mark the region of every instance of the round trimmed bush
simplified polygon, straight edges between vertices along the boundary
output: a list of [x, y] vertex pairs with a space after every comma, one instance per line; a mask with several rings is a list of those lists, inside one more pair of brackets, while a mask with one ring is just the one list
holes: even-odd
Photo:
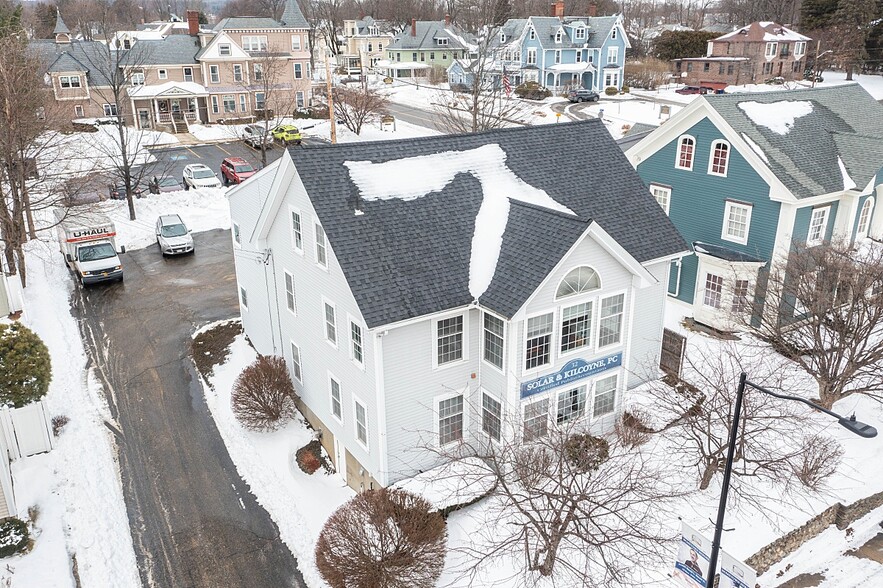
[[569, 464], [578, 472], [587, 473], [597, 470], [603, 462], [609, 458], [609, 444], [605, 439], [587, 434], [574, 434], [566, 440], [564, 446], [565, 456]]
[[612, 86], [608, 86], [604, 91], [607, 96], [612, 96], [618, 94], [619, 90], [616, 87]]
[[271, 431], [276, 429], [294, 416], [296, 396], [284, 358], [276, 356], [260, 356], [256, 361], [244, 369], [234, 384], [231, 396], [232, 408], [237, 419], [246, 427], [253, 430]]
[[542, 100], [551, 96], [551, 91], [540, 85], [538, 82], [531, 81], [529, 82], [525, 82], [516, 87], [514, 91], [517, 96], [521, 98], [533, 100]]
[[4, 557], [8, 557], [24, 550], [27, 546], [29, 542], [29, 532], [26, 523], [17, 518], [11, 517], [0, 522], [0, 558]]
[[47, 393], [51, 377], [51, 362], [48, 349], [38, 335], [23, 325], [16, 322], [11, 324], [0, 324], [0, 404], [12, 406], [18, 408], [40, 399]]
[[333, 588], [434, 588], [444, 566], [446, 546], [446, 530], [444, 518], [437, 512], [431, 512], [432, 506], [423, 498], [402, 490], [385, 488], [362, 492], [338, 509], [327, 521], [319, 537], [315, 550], [316, 564], [323, 578]]
[[629, 93], [630, 91], [630, 87], [627, 85], [623, 85], [621, 89], [621, 92], [624, 93]]

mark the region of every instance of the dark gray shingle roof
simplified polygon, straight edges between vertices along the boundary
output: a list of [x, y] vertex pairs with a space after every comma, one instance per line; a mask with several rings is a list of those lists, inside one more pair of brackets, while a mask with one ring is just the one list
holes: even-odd
[[29, 43], [28, 49], [40, 59], [44, 65], [45, 71], [52, 72], [81, 72], [86, 74], [90, 85], [95, 86], [105, 86], [109, 83], [106, 76], [109, 72], [111, 61], [110, 51], [107, 46], [97, 41], [85, 41], [73, 39], [70, 43], [57, 43], [53, 40], [34, 40]]
[[198, 38], [187, 35], [170, 35], [160, 40], [147, 40], [137, 41], [132, 51], [139, 49], [143, 52], [138, 61], [144, 65], [157, 65], [196, 64], [196, 55], [200, 50]]
[[[743, 133], [763, 151], [773, 172], [798, 199], [844, 190], [844, 180], [838, 162], [839, 156], [859, 189], [863, 189], [883, 164], [880, 144], [883, 140], [883, 107], [857, 83], [830, 87], [799, 90], [786, 90], [761, 93], [708, 95], [701, 98], [722, 115], [731, 127], [738, 133]], [[812, 111], [795, 119], [787, 134], [780, 134], [751, 119], [740, 105], [749, 102], [767, 104], [791, 102], [810, 102]], [[782, 109], [787, 109], [788, 104], [781, 104]]]
[[281, 24], [290, 28], [300, 28], [309, 29], [310, 25], [306, 20], [296, 0], [287, 0], [285, 9], [281, 17]]
[[[444, 21], [416, 21], [416, 35], [412, 36], [412, 28], [409, 24], [395, 38], [387, 48], [393, 50], [419, 49], [430, 50], [457, 50], [468, 49], [466, 43], [475, 43], [474, 36], [461, 30], [453, 24], [447, 27]], [[448, 45], [438, 45], [436, 39], [448, 38]]]
[[275, 19], [264, 17], [247, 17], [231, 17], [225, 18], [218, 22], [213, 29], [214, 32], [219, 32], [223, 30], [234, 29], [268, 29], [279, 28], [280, 24]]
[[506, 154], [506, 165], [523, 181], [541, 190], [576, 213], [576, 217], [513, 201], [494, 278], [480, 300], [483, 305], [509, 318], [518, 310], [592, 221], [596, 222], [638, 260], [644, 262], [688, 250], [687, 246], [599, 120], [407, 140], [314, 147], [289, 151], [369, 328], [465, 305], [472, 302], [468, 287], [471, 244], [476, 215], [483, 199], [480, 184], [471, 174], [459, 174], [441, 191], [407, 202], [398, 199], [362, 201], [363, 215], [353, 214], [359, 191], [351, 179], [344, 161], [370, 161], [376, 163], [409, 157], [473, 149], [490, 144], [499, 145]]

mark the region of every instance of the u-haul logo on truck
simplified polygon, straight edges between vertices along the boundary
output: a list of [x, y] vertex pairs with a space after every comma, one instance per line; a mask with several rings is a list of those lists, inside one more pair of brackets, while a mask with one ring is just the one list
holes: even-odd
[[96, 228], [71, 231], [72, 237], [67, 240], [69, 242], [76, 242], [92, 240], [99, 238], [109, 238], [115, 236], [115, 232], [108, 227], [102, 227], [100, 228]]

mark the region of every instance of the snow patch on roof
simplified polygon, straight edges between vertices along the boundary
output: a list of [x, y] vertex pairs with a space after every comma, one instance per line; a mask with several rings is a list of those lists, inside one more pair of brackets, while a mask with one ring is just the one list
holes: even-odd
[[[471, 150], [442, 152], [435, 154], [398, 159], [380, 163], [365, 161], [345, 161], [350, 177], [365, 200], [383, 200], [396, 199], [411, 201], [441, 191], [461, 173], [473, 175], [481, 184], [483, 200], [476, 218], [470, 262], [469, 287], [470, 295], [476, 300], [486, 291], [494, 276], [502, 245], [502, 238], [508, 221], [510, 198], [563, 213], [576, 216], [572, 210], [554, 200], [543, 190], [533, 187], [522, 180], [506, 165], [507, 153], [497, 144], [488, 144]], [[396, 182], [390, 182], [390, 178], [396, 178]]]
[[737, 105], [755, 125], [765, 127], [778, 134], [785, 135], [791, 130], [797, 119], [812, 113], [814, 107], [810, 101], [800, 101], [784, 100], [770, 103], [764, 103], [753, 101], [743, 102]]
[[838, 164], [841, 174], [843, 181], [843, 190], [853, 190], [857, 188], [856, 184], [849, 174], [841, 158], [838, 155]]
[[475, 456], [458, 461], [451, 462], [398, 482], [392, 485], [423, 497], [439, 510], [443, 510], [452, 506], [471, 502], [485, 495], [492, 490], [495, 484], [495, 478], [485, 463]]
[[765, 163], [769, 164], [769, 160], [763, 150], [745, 133], [741, 131], [741, 137], [749, 146]]

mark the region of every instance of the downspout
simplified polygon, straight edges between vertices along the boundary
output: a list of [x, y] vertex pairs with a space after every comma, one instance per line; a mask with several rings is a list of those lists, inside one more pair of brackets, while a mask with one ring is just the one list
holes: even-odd
[[[275, 337], [275, 328], [273, 322], [273, 314], [269, 296], [270, 292], [268, 280], [268, 273], [267, 269], [270, 264], [272, 253], [271, 249], [267, 248], [263, 253], [263, 259], [261, 260], [264, 266], [265, 284], [265, 290], [268, 296], [267, 305], [269, 323], [271, 338], [271, 342], [274, 354], [277, 352], [277, 347]], [[278, 315], [278, 291], [275, 278], [275, 265], [273, 265], [274, 278], [273, 282], [274, 288], [273, 287], [276, 303], [277, 313]]]
[[683, 257], [678, 257], [675, 261], [677, 268], [677, 273], [676, 277], [675, 290], [673, 294], [670, 294], [676, 298], [679, 296], [681, 282], [682, 262]]

